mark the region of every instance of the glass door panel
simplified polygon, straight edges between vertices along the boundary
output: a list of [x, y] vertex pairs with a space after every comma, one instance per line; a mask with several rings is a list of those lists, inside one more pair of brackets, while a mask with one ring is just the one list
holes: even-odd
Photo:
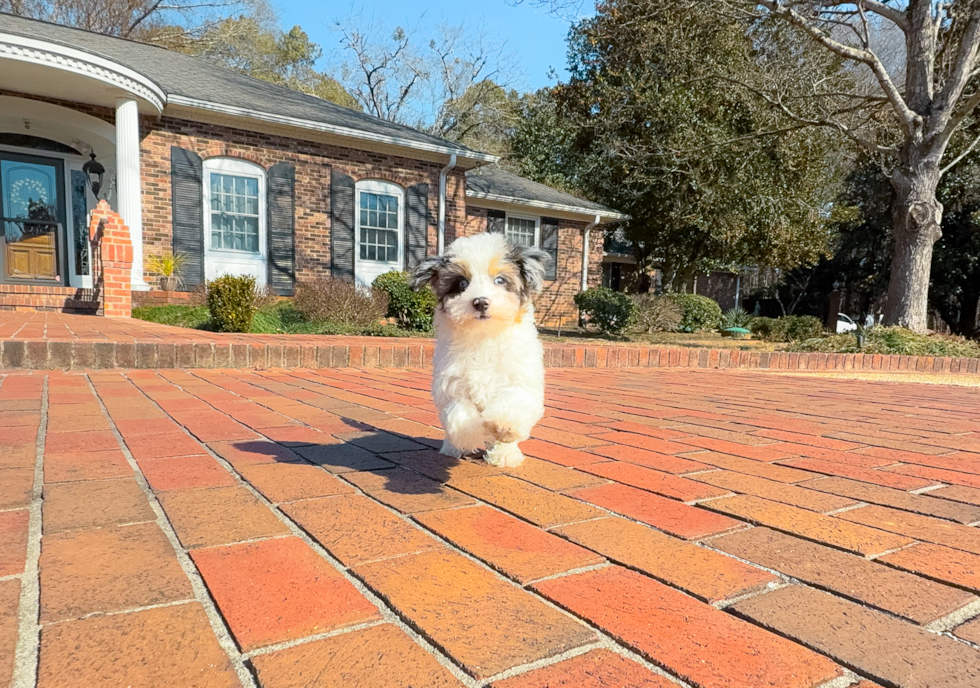
[[10, 279], [55, 282], [61, 282], [58, 253], [64, 213], [63, 190], [63, 165], [59, 162], [25, 156], [4, 156], [0, 161], [0, 208], [2, 212], [4, 255], [4, 277]]

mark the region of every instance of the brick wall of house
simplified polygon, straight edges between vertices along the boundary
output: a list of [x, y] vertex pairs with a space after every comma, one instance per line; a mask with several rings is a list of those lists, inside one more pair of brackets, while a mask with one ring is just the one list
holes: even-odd
[[[559, 220], [558, 263], [555, 280], [546, 282], [543, 292], [535, 298], [536, 317], [539, 324], [550, 326], [577, 324], [578, 312], [573, 300], [581, 285], [581, 263], [583, 232], [588, 223], [565, 220]], [[601, 285], [603, 245], [601, 228], [593, 228], [590, 233], [588, 286], [593, 287]], [[467, 236], [485, 231], [487, 224], [487, 209], [469, 206], [466, 211], [465, 220], [460, 229], [459, 236]]]
[[[188, 149], [207, 159], [211, 157], [236, 157], [267, 167], [284, 161], [296, 166], [296, 276], [301, 280], [330, 274], [330, 172], [333, 167], [357, 179], [384, 179], [406, 187], [423, 182], [429, 184], [429, 253], [435, 253], [437, 244], [438, 188], [440, 164], [218, 125], [173, 118], [144, 116], [140, 119], [142, 168], [144, 255], [172, 251], [172, 222], [170, 146]], [[580, 284], [582, 230], [586, 222], [560, 221], [558, 279], [549, 283], [537, 301], [538, 321], [544, 324], [573, 323], [578, 316], [572, 299]], [[96, 307], [91, 294], [79, 290], [49, 287], [29, 288], [0, 285], [0, 308], [16, 307], [85, 310], [91, 311]], [[466, 205], [464, 172], [455, 169], [447, 179], [446, 242], [485, 230], [486, 210]], [[114, 123], [115, 115], [113, 109], [0, 90], [0, 94], [51, 102]], [[594, 228], [591, 240], [589, 286], [596, 286], [601, 283], [602, 232]], [[144, 275], [151, 287], [158, 287], [158, 275]]]
[[[406, 187], [421, 183], [429, 184], [428, 202], [430, 219], [428, 241], [430, 253], [436, 252], [438, 209], [439, 164], [373, 152], [363, 151], [215, 125], [164, 117], [157, 119], [145, 118], [140, 122], [145, 131], [141, 145], [142, 160], [144, 227], [144, 254], [172, 250], [172, 223], [170, 151], [174, 145], [194, 152], [206, 160], [213, 157], [232, 157], [246, 160], [267, 168], [283, 161], [296, 166], [296, 195], [295, 228], [297, 280], [330, 275], [330, 169], [338, 169], [358, 181], [364, 179], [382, 179]], [[446, 222], [449, 227], [460, 223], [464, 188], [463, 173], [455, 170], [447, 180]], [[155, 276], [147, 276], [147, 282], [156, 285]]]

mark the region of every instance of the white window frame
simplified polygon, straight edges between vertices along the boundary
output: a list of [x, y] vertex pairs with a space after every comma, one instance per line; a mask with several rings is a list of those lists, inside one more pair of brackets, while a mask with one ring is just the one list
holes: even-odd
[[355, 266], [357, 262], [376, 265], [395, 265], [387, 261], [374, 261], [360, 258], [361, 230], [361, 207], [360, 200], [362, 192], [374, 193], [398, 197], [399, 208], [397, 214], [398, 252], [397, 269], [404, 269], [405, 263], [405, 246], [406, 240], [404, 224], [405, 212], [405, 193], [402, 187], [392, 182], [377, 180], [362, 180], [355, 183], [355, 244], [354, 248]]
[[[203, 187], [205, 257], [214, 253], [216, 258], [233, 260], [235, 256], [246, 260], [265, 261], [267, 257], [267, 238], [266, 177], [265, 170], [257, 164], [244, 160], [233, 158], [209, 158], [203, 162]], [[258, 217], [259, 249], [258, 253], [229, 249], [212, 249], [211, 244], [212, 239], [211, 210], [211, 188], [210, 177], [212, 172], [258, 179]]]
[[509, 222], [511, 218], [523, 220], [531, 220], [535, 222], [534, 235], [534, 241], [533, 248], [540, 248], [540, 238], [541, 218], [540, 216], [505, 213], [504, 237], [508, 237]]

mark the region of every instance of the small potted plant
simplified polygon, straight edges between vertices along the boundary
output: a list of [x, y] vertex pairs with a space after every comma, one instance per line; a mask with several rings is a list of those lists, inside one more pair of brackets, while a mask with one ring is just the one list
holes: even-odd
[[160, 286], [163, 291], [171, 292], [175, 290], [180, 282], [179, 273], [186, 260], [185, 256], [182, 254], [160, 253], [162, 254], [152, 254], [147, 257], [145, 266], [148, 271], [160, 275]]

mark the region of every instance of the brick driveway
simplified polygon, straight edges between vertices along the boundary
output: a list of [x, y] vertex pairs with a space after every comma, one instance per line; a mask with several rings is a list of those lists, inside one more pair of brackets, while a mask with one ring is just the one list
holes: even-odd
[[492, 685], [499, 688], [668, 686], [900, 686], [977, 688], [980, 675], [980, 528], [980, 394], [972, 388], [817, 379], [742, 372], [639, 370], [561, 370], [549, 372], [549, 412], [524, 448], [530, 459], [518, 470], [442, 458], [433, 449], [440, 437], [423, 370], [172, 371], [0, 374], [0, 684], [52, 687], [127, 686], [407, 687]]

